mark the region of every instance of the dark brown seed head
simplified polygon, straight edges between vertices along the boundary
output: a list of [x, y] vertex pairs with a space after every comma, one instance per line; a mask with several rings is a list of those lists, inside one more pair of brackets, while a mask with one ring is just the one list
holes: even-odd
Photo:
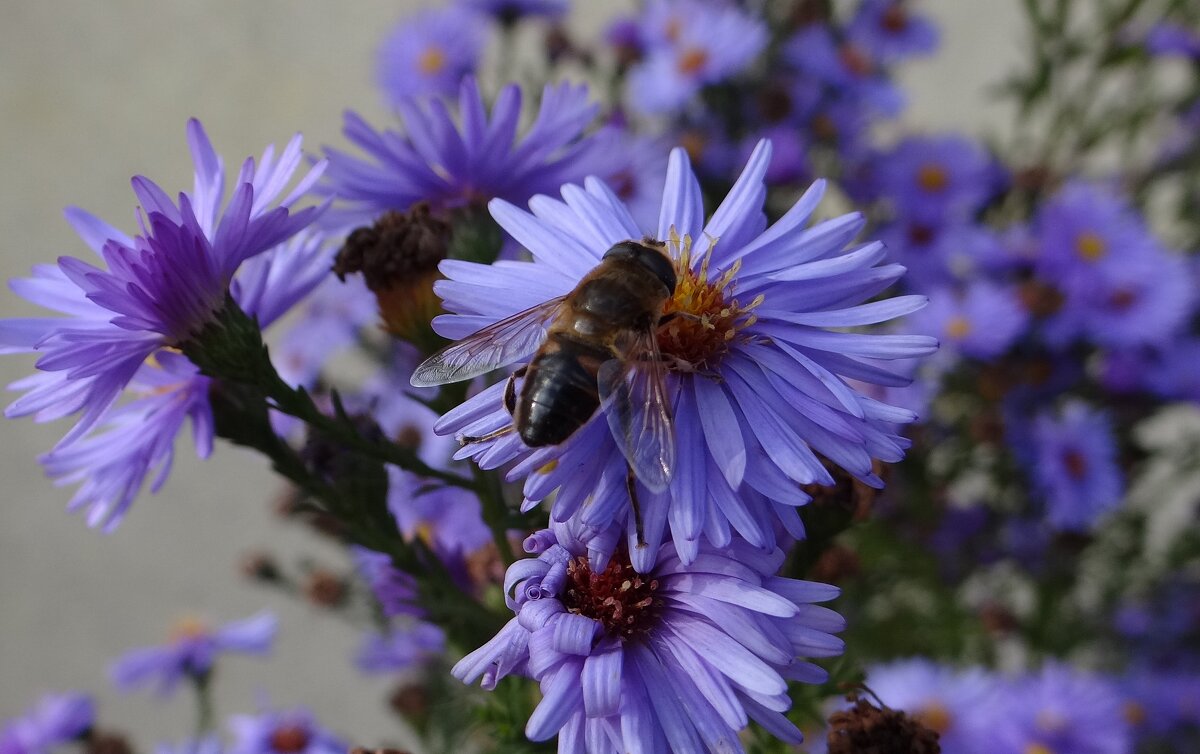
[[593, 572], [586, 556], [577, 557], [568, 564], [568, 576], [561, 602], [567, 610], [600, 621], [607, 633], [627, 638], [650, 629], [661, 601], [656, 594], [659, 586], [658, 581], [650, 576], [637, 573], [631, 565], [627, 551], [623, 548], [615, 552], [604, 571]]

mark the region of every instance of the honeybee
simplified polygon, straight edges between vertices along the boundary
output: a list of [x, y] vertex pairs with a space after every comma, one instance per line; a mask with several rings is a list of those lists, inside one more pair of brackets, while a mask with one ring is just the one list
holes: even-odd
[[[469, 379], [533, 354], [529, 362], [509, 376], [503, 399], [513, 424], [481, 438], [464, 438], [466, 442], [483, 440], [516, 431], [528, 447], [554, 446], [568, 440], [603, 405], [613, 437], [627, 460], [629, 490], [641, 542], [641, 528], [634, 476], [653, 492], [667, 489], [675, 462], [675, 443], [671, 407], [665, 387], [665, 367], [655, 332], [671, 315], [663, 315], [664, 306], [674, 292], [678, 276], [662, 242], [647, 239], [616, 243], [572, 291], [490, 325], [437, 352], [417, 367], [409, 382], [419, 388]], [[525, 378], [518, 394], [514, 381]]]

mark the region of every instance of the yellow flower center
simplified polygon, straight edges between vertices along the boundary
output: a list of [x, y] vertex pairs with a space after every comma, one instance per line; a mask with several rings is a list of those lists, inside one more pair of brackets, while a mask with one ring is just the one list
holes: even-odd
[[948, 708], [937, 702], [933, 702], [917, 711], [914, 717], [926, 727], [942, 735], [951, 728], [953, 718]]
[[933, 193], [937, 193], [945, 190], [949, 182], [948, 176], [946, 170], [941, 165], [934, 163], [926, 163], [918, 170], [917, 181], [919, 186], [922, 190]]
[[1043, 744], [1035, 742], [1027, 745], [1024, 750], [1023, 754], [1055, 754], [1054, 750]]
[[438, 47], [434, 46], [430, 46], [423, 51], [418, 60], [418, 69], [422, 74], [433, 75], [440, 73], [444, 68], [446, 64], [446, 54]]
[[702, 71], [707, 63], [709, 57], [706, 50], [699, 48], [691, 48], [683, 52], [679, 58], [677, 63], [679, 72], [685, 75], [695, 75]]
[[1102, 258], [1107, 253], [1107, 244], [1103, 238], [1096, 234], [1091, 232], [1083, 232], [1076, 239], [1076, 250], [1080, 257], [1089, 262], [1094, 262]]
[[210, 628], [204, 621], [194, 616], [186, 616], [175, 623], [171, 628], [169, 635], [169, 642], [176, 643], [205, 636], [210, 633]]
[[947, 337], [956, 340], [961, 340], [970, 334], [973, 329], [971, 322], [965, 317], [961, 315], [956, 315], [947, 322], [945, 329]]
[[739, 332], [754, 324], [756, 317], [748, 313], [761, 304], [764, 298], [761, 294], [744, 306], [731, 296], [741, 261], [737, 261], [717, 277], [709, 279], [709, 266], [716, 239], [712, 239], [698, 269], [692, 266], [692, 240], [686, 235], [681, 238], [672, 230], [668, 247], [674, 251], [678, 279], [674, 293], [664, 307], [664, 315], [676, 315], [658, 329], [659, 346], [671, 369], [686, 372], [708, 369], [714, 366], [729, 349]]

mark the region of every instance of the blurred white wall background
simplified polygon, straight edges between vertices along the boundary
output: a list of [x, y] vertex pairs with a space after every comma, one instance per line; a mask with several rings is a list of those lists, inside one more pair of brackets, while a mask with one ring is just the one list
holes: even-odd
[[[8, 279], [63, 254], [88, 254], [61, 216], [62, 207], [75, 203], [122, 227], [133, 227], [130, 175], [146, 173], [170, 191], [191, 187], [183, 124], [190, 115], [202, 118], [218, 150], [233, 163], [301, 130], [309, 147], [339, 143], [340, 111], [351, 106], [378, 123], [384, 114], [371, 82], [371, 60], [380, 34], [407, 10], [423, 5], [415, 0], [334, 2], [311, 0], [181, 0], [151, 4], [132, 0], [8, 0], [0, 30], [0, 277]], [[142, 746], [183, 737], [192, 729], [192, 709], [186, 693], [164, 703], [143, 695], [121, 696], [109, 689], [107, 661], [130, 647], [160, 642], [175, 619], [193, 613], [218, 621], [245, 617], [267, 605], [280, 613], [284, 624], [273, 660], [234, 658], [222, 664], [217, 681], [217, 717], [254, 710], [263, 691], [277, 705], [306, 704], [341, 733], [363, 743], [404, 742], [403, 734], [383, 708], [384, 680], [363, 680], [348, 662], [358, 637], [336, 618], [241, 581], [236, 574], [237, 557], [249, 548], [268, 546], [286, 557], [317, 547], [306, 533], [274, 522], [266, 502], [278, 486], [257, 456], [219, 445], [212, 461], [196, 461], [188, 440], [180, 440], [173, 477], [158, 495], [141, 497], [117, 533], [104, 536], [63, 512], [71, 490], [52, 487], [34, 460], [60, 436], [64, 427], [3, 420], [0, 431], [0, 720], [18, 714], [42, 692], [76, 688], [98, 693], [103, 724], [132, 732]], [[903, 124], [918, 131], [963, 128], [978, 134], [1005, 132], [1010, 114], [985, 88], [1020, 60], [1018, 4], [971, 0], [928, 0], [920, 5], [943, 27], [943, 46], [936, 58], [907, 64], [903, 79], [912, 101]], [[578, 2], [572, 25], [582, 35], [596, 35], [618, 4]], [[0, 358], [0, 382], [6, 384], [30, 372], [32, 359]], [[7, 291], [0, 295], [0, 317], [30, 315], [36, 310]]]

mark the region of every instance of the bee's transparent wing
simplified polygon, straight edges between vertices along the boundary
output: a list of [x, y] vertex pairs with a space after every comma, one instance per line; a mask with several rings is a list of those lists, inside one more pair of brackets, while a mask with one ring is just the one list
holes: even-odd
[[658, 348], [655, 331], [651, 329], [637, 334], [623, 358], [610, 360], [601, 365], [597, 377], [600, 397], [612, 434], [638, 479], [650, 490], [660, 492], [666, 489], [674, 471], [676, 451], [671, 402], [666, 391], [666, 368]]
[[566, 296], [560, 296], [496, 322], [444, 348], [431, 356], [418, 366], [409, 381], [414, 387], [428, 387], [470, 379], [516, 361], [536, 350], [545, 338], [548, 323], [553, 320], [561, 307]]

